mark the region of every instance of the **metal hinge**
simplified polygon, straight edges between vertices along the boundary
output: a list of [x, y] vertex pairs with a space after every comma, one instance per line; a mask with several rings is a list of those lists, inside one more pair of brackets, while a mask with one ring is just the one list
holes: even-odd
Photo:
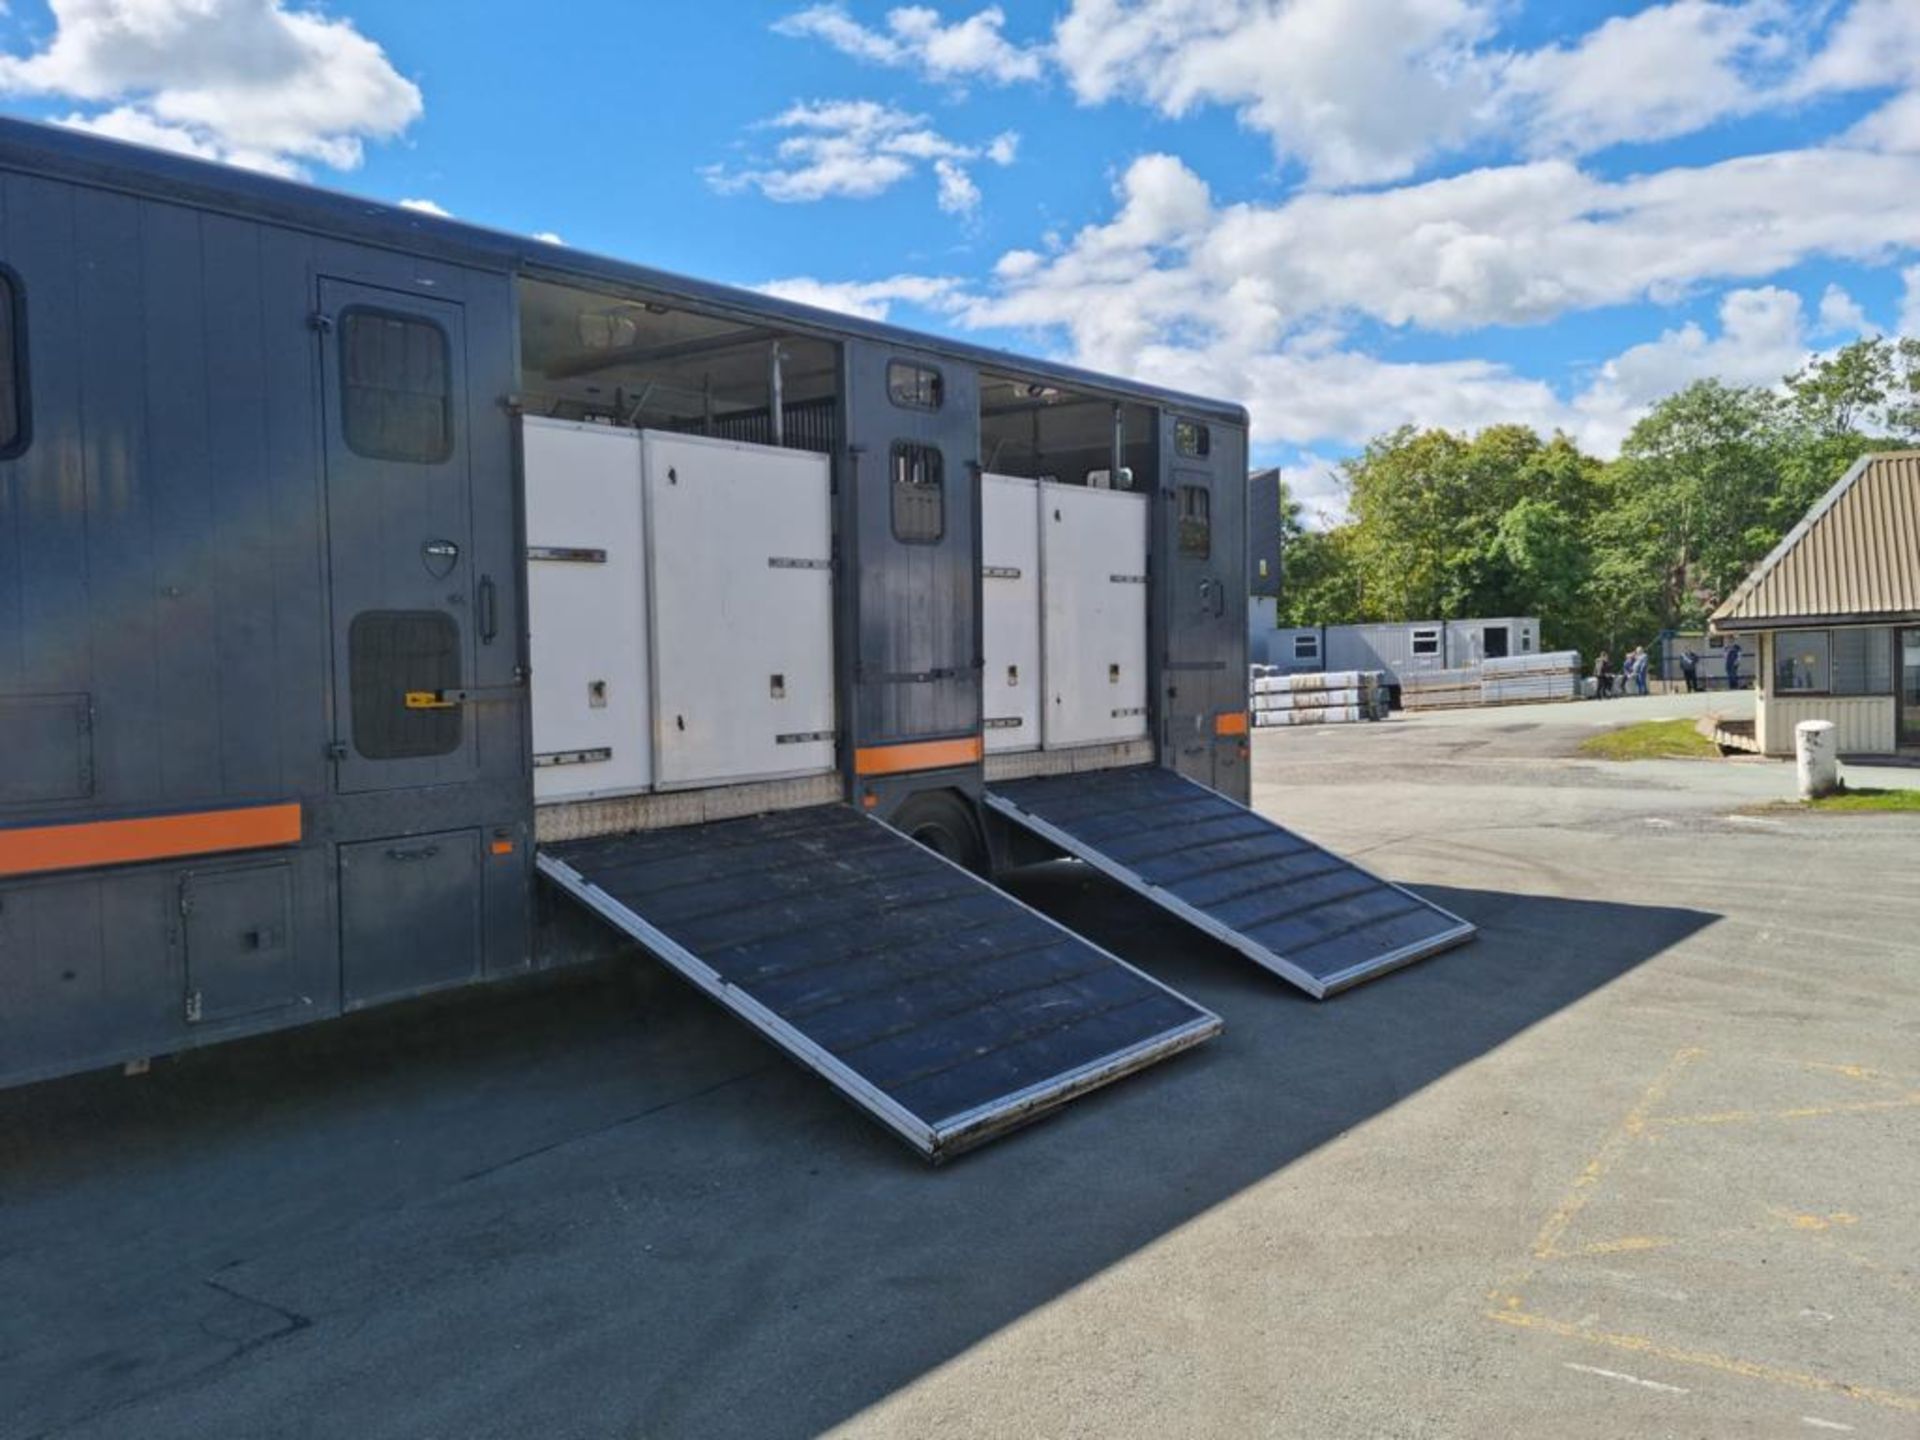
[[335, 320], [325, 312], [317, 311], [310, 314], [309, 319], [310, 328], [323, 335], [331, 333], [335, 327]]
[[347, 760], [349, 753], [349, 748], [345, 741], [334, 740], [327, 743], [325, 747], [325, 754], [327, 759], [334, 762], [341, 762]]

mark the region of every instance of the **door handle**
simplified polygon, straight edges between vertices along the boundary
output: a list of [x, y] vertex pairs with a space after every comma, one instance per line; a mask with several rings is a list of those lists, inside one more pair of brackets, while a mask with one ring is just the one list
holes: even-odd
[[480, 577], [478, 602], [480, 638], [483, 644], [491, 644], [497, 633], [497, 606], [495, 582], [489, 574]]

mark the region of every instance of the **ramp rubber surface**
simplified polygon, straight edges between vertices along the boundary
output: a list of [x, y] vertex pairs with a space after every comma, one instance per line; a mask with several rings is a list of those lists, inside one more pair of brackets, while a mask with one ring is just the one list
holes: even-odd
[[542, 846], [537, 865], [549, 879], [621, 929], [933, 1159], [943, 1158], [1051, 1110], [1076, 1096], [1207, 1039], [1221, 1028], [1217, 1016], [879, 821], [840, 804], [701, 825]]
[[1318, 998], [1465, 941], [1475, 933], [1471, 924], [1172, 770], [1152, 766], [1033, 778], [991, 785], [986, 801], [994, 810], [1190, 922]]

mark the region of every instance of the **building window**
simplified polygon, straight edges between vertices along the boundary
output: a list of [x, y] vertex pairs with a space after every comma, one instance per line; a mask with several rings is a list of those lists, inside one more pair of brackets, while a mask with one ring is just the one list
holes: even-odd
[[1319, 657], [1319, 637], [1316, 632], [1296, 634], [1293, 638], [1293, 658], [1297, 661], [1317, 661]]
[[24, 452], [30, 440], [26, 354], [26, 337], [24, 293], [17, 276], [11, 269], [0, 265], [0, 459], [11, 459]]
[[1774, 687], [1777, 693], [1828, 693], [1830, 689], [1830, 633], [1823, 630], [1777, 631], [1773, 643], [1774, 665]]
[[1210, 428], [1202, 423], [1184, 419], [1176, 419], [1174, 428], [1176, 453], [1181, 457], [1202, 458], [1210, 454]]
[[1438, 629], [1416, 629], [1411, 634], [1411, 653], [1416, 656], [1437, 656], [1440, 651], [1440, 633]]
[[1893, 649], [1893, 632], [1887, 627], [1839, 628], [1830, 633], [1832, 693], [1836, 695], [1890, 695], [1893, 691], [1892, 661]]
[[891, 524], [895, 539], [907, 543], [930, 544], [939, 542], [944, 536], [944, 490], [942, 453], [937, 447], [896, 441], [892, 447]]
[[889, 396], [894, 404], [906, 408], [934, 411], [940, 409], [944, 398], [943, 377], [937, 369], [894, 359], [887, 365], [887, 383]]
[[1206, 486], [1184, 485], [1179, 487], [1177, 493], [1178, 511], [1177, 524], [1179, 553], [1188, 557], [1206, 559], [1210, 557], [1210, 491]]
[[444, 331], [429, 319], [357, 306], [344, 312], [339, 321], [343, 435], [350, 449], [367, 459], [436, 465], [447, 460], [454, 450], [450, 345]]

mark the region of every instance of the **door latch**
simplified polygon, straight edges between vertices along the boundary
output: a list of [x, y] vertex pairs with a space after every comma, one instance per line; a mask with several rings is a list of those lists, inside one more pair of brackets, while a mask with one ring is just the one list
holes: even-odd
[[514, 701], [524, 694], [524, 687], [520, 685], [487, 687], [449, 688], [434, 690], [412, 690], [405, 692], [404, 703], [408, 710], [429, 710], [448, 709], [463, 705], [506, 702]]

